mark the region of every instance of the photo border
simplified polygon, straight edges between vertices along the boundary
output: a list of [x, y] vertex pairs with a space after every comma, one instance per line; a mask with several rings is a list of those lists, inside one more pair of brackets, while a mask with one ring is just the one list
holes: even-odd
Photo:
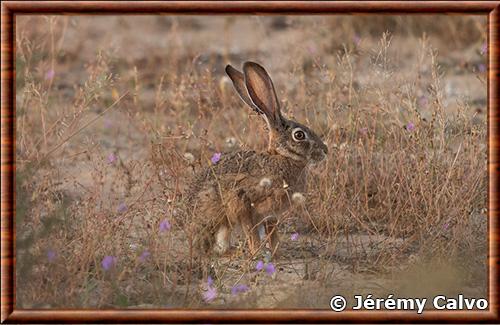
[[[500, 123], [499, 104], [499, 45], [500, 1], [422, 1], [416, 2], [374, 1], [173, 1], [166, 2], [156, 1], [53, 1], [3, 1], [1, 5], [1, 300], [1, 323], [181, 323], [213, 322], [222, 323], [282, 323], [287, 322], [300, 323], [353, 322], [373, 323], [392, 322], [410, 322], [427, 323], [446, 322], [463, 323], [468, 322], [499, 323], [498, 268], [500, 264], [499, 254], [500, 234], [499, 229]], [[489, 311], [426, 311], [422, 314], [406, 311], [346, 311], [338, 313], [327, 309], [245, 309], [218, 310], [212, 309], [123, 309], [15, 309], [15, 235], [14, 226], [15, 204], [15, 46], [15, 17], [22, 14], [93, 15], [183, 14], [196, 15], [242, 15], [287, 14], [291, 15], [330, 14], [476, 14], [488, 16], [488, 111], [487, 115], [488, 131], [488, 209], [489, 261], [488, 273]]]

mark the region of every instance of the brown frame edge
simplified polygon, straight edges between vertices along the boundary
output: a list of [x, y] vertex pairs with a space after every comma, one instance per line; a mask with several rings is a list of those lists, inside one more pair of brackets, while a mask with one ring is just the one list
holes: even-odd
[[[500, 178], [499, 140], [500, 126], [499, 101], [500, 87], [499, 78], [500, 16], [499, 1], [432, 1], [410, 2], [373, 1], [233, 1], [190, 1], [148, 2], [134, 1], [123, 3], [112, 1], [69, 1], [47, 2], [25, 1], [6, 1], [1, 4], [1, 52], [2, 56], [1, 85], [1, 277], [1, 323], [166, 323], [203, 322], [207, 321], [232, 323], [239, 322], [254, 323], [273, 322], [277, 323], [382, 322], [473, 322], [500, 323], [500, 309], [498, 293], [498, 276], [500, 235], [498, 190]], [[15, 171], [15, 120], [14, 99], [15, 93], [14, 48], [15, 14], [160, 14], [354, 14], [358, 13], [385, 14], [439, 13], [444, 14], [488, 14], [488, 176], [489, 184], [488, 201], [489, 223], [489, 300], [490, 308], [488, 312], [470, 311], [446, 312], [428, 311], [420, 315], [413, 312], [364, 311], [360, 312], [346, 311], [339, 314], [329, 310], [280, 309], [274, 310], [192, 310], [188, 309], [168, 310], [94, 310], [88, 309], [42, 310], [14, 309], [15, 295], [14, 273], [15, 257], [14, 245]]]

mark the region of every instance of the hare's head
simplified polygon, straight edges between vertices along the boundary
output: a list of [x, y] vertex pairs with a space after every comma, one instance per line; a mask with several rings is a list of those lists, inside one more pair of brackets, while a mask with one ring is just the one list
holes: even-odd
[[226, 66], [226, 72], [231, 79], [236, 90], [243, 101], [250, 107], [262, 116], [267, 123], [269, 131], [269, 149], [283, 156], [302, 162], [317, 161], [324, 159], [327, 153], [327, 148], [320, 138], [309, 128], [297, 122], [284, 118], [281, 113], [280, 108], [279, 101], [276, 95], [272, 81], [264, 68], [258, 64], [253, 62], [245, 62], [243, 66], [243, 73], [235, 69], [231, 65]]

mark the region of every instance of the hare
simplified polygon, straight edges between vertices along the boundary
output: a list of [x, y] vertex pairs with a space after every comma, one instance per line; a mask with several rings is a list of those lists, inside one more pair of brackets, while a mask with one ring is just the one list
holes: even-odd
[[245, 103], [265, 120], [269, 133], [269, 140], [267, 152], [259, 152], [251, 150], [242, 150], [223, 155], [219, 161], [194, 176], [187, 193], [187, 203], [192, 228], [195, 234], [203, 239], [197, 241], [205, 251], [212, 248], [220, 255], [229, 249], [231, 231], [235, 225], [240, 225], [246, 236], [250, 253], [253, 257], [261, 247], [259, 234], [265, 229], [272, 256], [276, 253], [279, 244], [276, 226], [279, 214], [290, 206], [292, 193], [304, 191], [304, 170], [309, 163], [322, 161], [326, 156], [328, 151], [326, 146], [312, 130], [301, 124], [283, 117], [280, 110], [280, 102], [277, 97], [271, 78], [262, 66], [253, 62], [244, 62], [243, 73], [228, 65], [224, 69], [231, 80], [236, 91]]

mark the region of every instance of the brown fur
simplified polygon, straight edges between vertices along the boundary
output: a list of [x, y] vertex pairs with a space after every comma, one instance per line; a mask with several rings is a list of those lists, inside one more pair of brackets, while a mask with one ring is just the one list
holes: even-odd
[[[278, 243], [278, 235], [275, 227], [280, 213], [289, 207], [291, 194], [304, 191], [304, 172], [308, 162], [321, 160], [327, 152], [326, 147], [314, 133], [306, 127], [296, 122], [285, 119], [281, 115], [271, 80], [263, 68], [255, 63], [247, 62], [244, 66], [245, 75], [229, 66], [226, 70], [235, 84], [235, 88], [242, 98], [250, 107], [263, 115], [271, 132], [268, 152], [240, 151], [223, 155], [220, 161], [195, 175], [186, 194], [191, 231], [197, 235], [200, 248], [207, 250], [213, 247], [215, 234], [221, 242], [220, 252], [227, 250], [230, 233], [235, 225], [240, 225], [247, 236], [250, 251], [253, 255], [259, 247], [258, 227], [262, 226], [266, 227], [271, 250], [275, 253]], [[307, 133], [307, 140], [301, 141], [292, 140], [291, 133], [297, 127]], [[271, 182], [263, 181], [265, 177]], [[244, 92], [246, 86], [248, 93]]]

